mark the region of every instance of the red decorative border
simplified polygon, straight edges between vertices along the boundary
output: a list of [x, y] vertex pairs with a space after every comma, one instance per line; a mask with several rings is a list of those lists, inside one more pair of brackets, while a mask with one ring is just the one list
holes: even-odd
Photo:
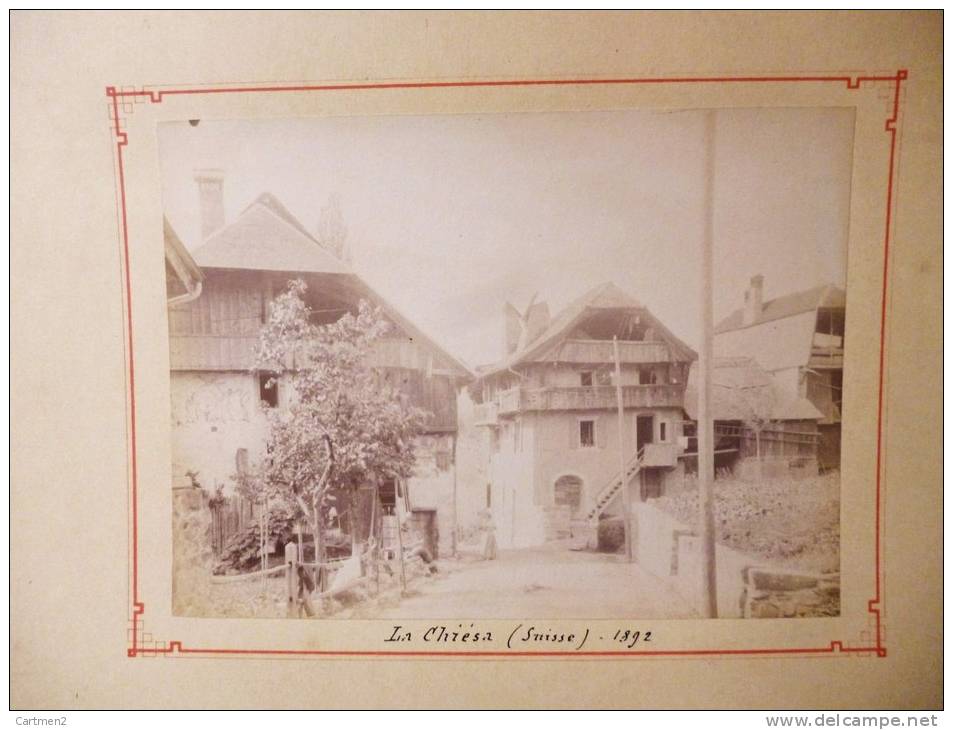
[[[894, 199], [896, 148], [902, 84], [909, 76], [903, 68], [892, 75], [834, 75], [577, 79], [489, 80], [484, 81], [364, 83], [345, 84], [245, 86], [185, 89], [135, 90], [107, 86], [111, 127], [114, 132], [120, 217], [120, 248], [124, 293], [129, 414], [131, 541], [131, 608], [128, 657], [177, 655], [222, 656], [421, 657], [605, 657], [616, 658], [718, 656], [825, 655], [869, 655], [887, 657], [882, 620], [882, 537], [884, 376], [889, 251]], [[690, 84], [702, 83], [792, 83], [845, 84], [847, 89], [858, 90], [863, 82], [892, 84], [892, 104], [883, 129], [889, 137], [880, 321], [875, 492], [875, 596], [868, 601], [868, 612], [873, 618], [873, 636], [864, 631], [861, 638], [874, 640], [870, 644], [850, 645], [833, 639], [828, 646], [789, 648], [727, 649], [648, 651], [384, 651], [197, 648], [185, 648], [181, 641], [157, 642], [143, 628], [144, 603], [140, 600], [138, 554], [138, 478], [134, 355], [131, 278], [129, 268], [129, 237], [124, 166], [124, 149], [128, 144], [128, 134], [124, 131], [120, 111], [132, 113], [134, 104], [145, 102], [161, 103], [166, 96], [298, 92], [331, 92], [338, 91], [507, 87]]]

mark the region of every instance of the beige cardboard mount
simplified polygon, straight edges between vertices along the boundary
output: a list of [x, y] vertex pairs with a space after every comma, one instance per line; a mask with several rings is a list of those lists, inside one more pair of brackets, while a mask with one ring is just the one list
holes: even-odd
[[[274, 13], [21, 13], [12, 16], [12, 514], [12, 704], [18, 708], [141, 707], [642, 707], [936, 707], [940, 702], [940, 267], [940, 15], [936, 13], [592, 13]], [[503, 647], [390, 647], [391, 622], [185, 619], [171, 615], [168, 488], [168, 370], [165, 306], [156, 125], [165, 120], [640, 109], [756, 107], [852, 107], [856, 112], [847, 278], [850, 327], [865, 334], [866, 345], [847, 352], [842, 488], [842, 616], [796, 621], [613, 620], [545, 622], [548, 630], [651, 629], [655, 645], [629, 650], [596, 642], [586, 651], [519, 652]], [[481, 622], [481, 628], [505, 634], [532, 616]], [[407, 622], [416, 634], [433, 622]]]

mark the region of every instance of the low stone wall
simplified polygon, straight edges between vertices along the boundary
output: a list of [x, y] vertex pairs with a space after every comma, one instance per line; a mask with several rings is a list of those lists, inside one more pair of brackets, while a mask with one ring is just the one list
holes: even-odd
[[840, 612], [840, 595], [839, 574], [817, 575], [793, 571], [768, 570], [758, 568], [747, 571], [744, 616], [756, 618], [788, 618], [818, 616], [837, 616]]
[[733, 469], [734, 475], [742, 480], [757, 481], [764, 479], [808, 478], [817, 476], [819, 472], [817, 459], [813, 457], [766, 457], [760, 465], [756, 457], [747, 457], [738, 460]]
[[[758, 618], [836, 615], [839, 604], [839, 576], [802, 573], [768, 565], [759, 559], [722, 545], [716, 545], [716, 584], [718, 617], [723, 618], [753, 617]], [[636, 558], [641, 567], [658, 577], [670, 580], [676, 591], [687, 601], [698, 609], [701, 580], [700, 538], [695, 531], [648, 502], [636, 505], [633, 519], [636, 538]]]

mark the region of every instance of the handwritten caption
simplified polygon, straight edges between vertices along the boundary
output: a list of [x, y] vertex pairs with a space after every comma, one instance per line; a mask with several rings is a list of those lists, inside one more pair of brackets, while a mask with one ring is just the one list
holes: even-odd
[[502, 631], [485, 629], [473, 624], [433, 624], [423, 630], [412, 630], [401, 625], [392, 625], [389, 635], [384, 639], [385, 643], [402, 643], [434, 645], [480, 645], [486, 648], [504, 649], [520, 651], [539, 649], [582, 650], [588, 643], [590, 648], [613, 647], [624, 647], [632, 650], [638, 645], [652, 642], [652, 631], [634, 628], [621, 628], [605, 631], [582, 627], [572, 630], [557, 630], [535, 623], [519, 623], [510, 630]]

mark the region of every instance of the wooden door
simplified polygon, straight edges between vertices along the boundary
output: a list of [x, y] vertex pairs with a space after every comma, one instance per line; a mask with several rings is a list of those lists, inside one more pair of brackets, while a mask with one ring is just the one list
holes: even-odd
[[436, 514], [436, 510], [413, 510], [412, 517], [415, 532], [423, 538], [424, 545], [435, 560], [438, 556], [438, 537]]
[[638, 415], [636, 421], [636, 449], [639, 450], [645, 445], [654, 442], [654, 415]]

